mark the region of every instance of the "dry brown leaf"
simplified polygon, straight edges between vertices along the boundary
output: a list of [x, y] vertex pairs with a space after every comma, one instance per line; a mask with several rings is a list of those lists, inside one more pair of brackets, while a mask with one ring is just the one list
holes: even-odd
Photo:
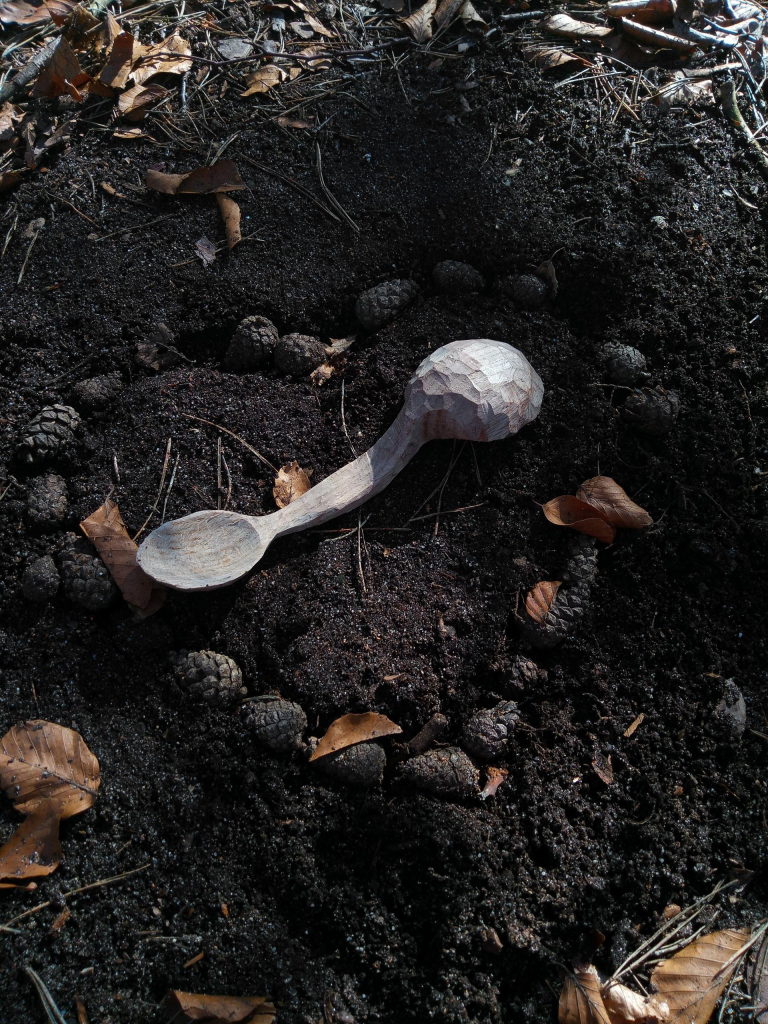
[[317, 19], [311, 13], [307, 12], [305, 15], [305, 19], [315, 33], [328, 38], [335, 38], [335, 34], [327, 28]]
[[[332, 63], [331, 59], [327, 57], [319, 57], [313, 60], [302, 61], [303, 69], [314, 72], [329, 69]], [[327, 44], [314, 43], [304, 48], [300, 51], [304, 57], [316, 54], [322, 54], [327, 52]], [[290, 71], [291, 78], [295, 77], [293, 72], [301, 73], [302, 68], [292, 68]]]
[[631, 737], [644, 720], [645, 716], [644, 713], [640, 713], [623, 733], [623, 737], [627, 738]]
[[681, 913], [682, 909], [679, 904], [669, 904], [664, 909], [662, 913], [664, 920], [669, 920], [677, 916]]
[[82, 531], [95, 547], [126, 601], [140, 609], [146, 608], [149, 603], [155, 583], [139, 566], [136, 559], [137, 545], [131, 540], [121, 516], [116, 502], [109, 498], [93, 513], [79, 524]]
[[156, 74], [183, 74], [192, 68], [193, 62], [191, 58], [191, 45], [176, 32], [153, 46], [145, 47], [138, 60], [134, 59], [134, 63], [130, 76], [135, 85], [139, 85]]
[[51, 20], [51, 15], [45, 3], [35, 6], [22, 0], [9, 0], [0, 6], [0, 23], [5, 24], [31, 25]]
[[150, 168], [147, 172], [145, 182], [148, 188], [170, 195], [183, 194], [205, 194], [243, 190], [245, 186], [233, 161], [224, 158], [210, 166], [198, 167], [185, 174], [169, 174]]
[[389, 735], [402, 734], [402, 729], [386, 716], [375, 712], [359, 714], [347, 714], [335, 720], [328, 729], [310, 758], [312, 761], [351, 746]]
[[585, 64], [584, 59], [569, 51], [555, 47], [535, 45], [522, 49], [525, 59], [545, 71], [575, 63]]
[[217, 199], [224, 224], [225, 233], [229, 250], [231, 251], [242, 239], [240, 227], [241, 217], [241, 211], [240, 207], [236, 202], [223, 192], [217, 193]]
[[78, 733], [61, 725], [41, 720], [34, 720], [12, 727], [0, 741], [0, 786], [13, 801], [15, 808], [27, 818], [9, 841], [0, 850], [0, 878], [25, 878], [48, 874], [55, 870], [61, 860], [61, 849], [58, 836], [60, 820], [79, 814], [90, 807], [95, 801], [100, 782], [99, 764]]
[[61, 930], [72, 913], [69, 907], [65, 906], [63, 910], [59, 913], [52, 923], [49, 931], [54, 934]]
[[529, 617], [537, 623], [541, 624], [548, 613], [554, 600], [558, 590], [561, 585], [561, 581], [541, 581], [535, 585], [526, 597], [526, 611]]
[[244, 996], [240, 997], [196, 994], [173, 990], [168, 992], [161, 1005], [168, 1016], [170, 1024], [192, 1024], [197, 1021], [203, 1024], [271, 1024], [275, 1016], [275, 1007], [267, 997]]
[[509, 775], [508, 770], [499, 768], [490, 765], [486, 770], [486, 779], [485, 784], [479, 795], [480, 799], [484, 800], [494, 796], [499, 788]]
[[66, 38], [61, 37], [30, 92], [31, 97], [52, 99], [67, 93], [79, 103], [82, 99], [82, 94], [78, 87], [88, 82], [90, 77], [83, 71], [75, 54]]
[[98, 75], [97, 80], [102, 84], [109, 87], [120, 89], [125, 88], [132, 71], [134, 63], [141, 55], [144, 49], [130, 32], [124, 31], [115, 37], [112, 43], [107, 62]]
[[273, 64], [265, 64], [247, 77], [246, 82], [248, 88], [239, 95], [246, 97], [257, 94], [264, 94], [283, 82], [287, 76], [285, 71]]
[[480, 16], [470, 0], [465, 0], [459, 12], [462, 22], [469, 32], [477, 32], [485, 34], [489, 31], [488, 23]]
[[607, 26], [603, 26], [577, 20], [566, 14], [561, 13], [552, 15], [542, 20], [539, 24], [544, 30], [552, 34], [575, 40], [598, 40], [611, 34], [613, 30]]
[[661, 111], [667, 111], [672, 107], [690, 107], [700, 104], [704, 106], [711, 106], [715, 104], [715, 98], [713, 90], [713, 83], [711, 79], [696, 80], [687, 78], [682, 72], [677, 72], [671, 81], [661, 87], [653, 100]]
[[629, 498], [625, 491], [609, 476], [597, 476], [583, 482], [577, 491], [576, 497], [598, 511], [598, 515], [613, 526], [634, 529], [640, 529], [652, 524], [653, 520], [646, 511]]
[[281, 467], [278, 472], [273, 489], [273, 495], [278, 508], [283, 508], [309, 490], [311, 486], [308, 474], [299, 466], [296, 460]]
[[599, 981], [595, 967], [589, 966], [574, 967], [574, 973], [566, 976], [561, 993], [558, 1008], [558, 1024], [611, 1024], [602, 998]]
[[578, 498], [571, 495], [562, 495], [544, 504], [542, 510], [549, 521], [555, 525], [566, 526], [596, 538], [607, 543], [612, 543], [616, 534], [615, 528], [607, 522], [600, 511]]
[[613, 784], [614, 779], [614, 773], [610, 753], [607, 758], [597, 752], [592, 762], [592, 768], [601, 780], [607, 785]]
[[657, 1001], [668, 1004], [667, 1024], [706, 1024], [737, 965], [739, 952], [750, 939], [750, 931], [743, 930], [723, 930], [698, 938], [672, 957], [658, 965], [651, 974], [651, 984], [657, 994]]
[[414, 39], [418, 43], [423, 43], [429, 41], [432, 37], [433, 30], [432, 23], [437, 7], [437, 0], [428, 0], [425, 4], [414, 12], [407, 18], [403, 19], [403, 24], [411, 33]]
[[285, 116], [280, 116], [275, 119], [277, 124], [286, 127], [309, 130], [315, 128], [315, 123], [307, 120]]
[[89, 1024], [86, 1008], [82, 999], [78, 994], [75, 997], [76, 1008], [77, 1012], [78, 1024]]
[[463, 4], [464, 0], [440, 0], [435, 16], [436, 23], [439, 28], [451, 21], [458, 13]]
[[202, 261], [205, 266], [209, 266], [215, 261], [217, 252], [216, 245], [204, 235], [196, 242], [195, 250], [196, 254]]
[[168, 90], [158, 84], [151, 83], [147, 85], [138, 85], [122, 93], [118, 100], [118, 109], [122, 115], [126, 116], [129, 121], [143, 120], [149, 106], [163, 99], [168, 94]]
[[602, 989], [602, 994], [605, 1007], [612, 1024], [661, 1024], [664, 1018], [664, 1009], [654, 999], [642, 996], [625, 986], [617, 982], [607, 982]]
[[0, 172], [0, 193], [12, 187], [18, 183], [25, 172], [22, 168], [18, 170], [13, 170]]

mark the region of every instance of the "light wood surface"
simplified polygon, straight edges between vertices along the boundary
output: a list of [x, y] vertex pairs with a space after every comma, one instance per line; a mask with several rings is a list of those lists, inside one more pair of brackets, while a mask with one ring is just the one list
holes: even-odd
[[482, 338], [452, 342], [435, 351], [421, 363], [406, 388], [403, 408], [389, 429], [367, 452], [329, 476], [286, 507], [259, 518], [215, 510], [199, 512], [167, 524], [152, 532], [139, 549], [138, 560], [145, 572], [163, 584], [180, 590], [204, 590], [225, 586], [247, 573], [260, 559], [274, 538], [321, 524], [355, 508], [385, 488], [427, 441], [443, 437], [475, 441], [495, 441], [515, 433], [539, 414], [544, 391], [541, 380], [521, 352], [506, 343]]

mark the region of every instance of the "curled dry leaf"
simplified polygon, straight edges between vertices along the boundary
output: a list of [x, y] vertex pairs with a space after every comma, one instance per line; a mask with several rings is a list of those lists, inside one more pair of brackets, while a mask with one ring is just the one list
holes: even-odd
[[598, 40], [611, 34], [613, 30], [606, 26], [602, 26], [587, 22], [579, 21], [564, 13], [552, 15], [540, 22], [540, 26], [546, 31], [552, 34], [575, 40]]
[[0, 172], [0, 193], [16, 185], [21, 179], [25, 171], [20, 169]]
[[223, 192], [217, 193], [217, 199], [224, 224], [225, 233], [229, 250], [231, 251], [242, 239], [240, 228], [241, 216], [241, 211], [240, 207], [236, 202]]
[[437, 0], [428, 0], [425, 4], [414, 12], [407, 18], [403, 19], [403, 24], [410, 32], [417, 43], [422, 43], [426, 42], [432, 38], [432, 23], [437, 7]]
[[273, 489], [273, 495], [279, 508], [283, 508], [309, 490], [311, 485], [307, 472], [299, 466], [297, 460], [281, 467], [278, 472]]
[[209, 266], [216, 260], [216, 245], [204, 235], [196, 242], [195, 250], [197, 255], [202, 261], [205, 266]]
[[224, 158], [209, 166], [198, 167], [185, 174], [170, 174], [151, 168], [147, 171], [146, 180], [147, 187], [168, 195], [185, 194], [205, 194], [243, 190], [245, 185], [233, 161]]
[[604, 1004], [597, 972], [593, 965], [574, 967], [574, 973], [566, 976], [561, 993], [558, 1008], [558, 1024], [612, 1024]]
[[55, 870], [61, 860], [61, 849], [58, 836], [60, 820], [79, 814], [90, 807], [95, 801], [100, 782], [99, 764], [78, 733], [61, 725], [41, 720], [34, 720], [12, 727], [0, 741], [0, 786], [13, 801], [16, 809], [26, 816], [26, 820], [0, 851], [0, 878], [25, 878], [48, 874]]
[[287, 76], [285, 71], [273, 64], [265, 64], [247, 77], [246, 82], [248, 88], [239, 95], [246, 97], [257, 94], [265, 94], [283, 82]]
[[101, 70], [97, 79], [102, 85], [118, 89], [124, 89], [133, 69], [134, 61], [140, 57], [143, 48], [130, 32], [125, 31], [118, 34], [113, 40], [106, 64]]
[[554, 69], [573, 63], [585, 64], [583, 58], [567, 50], [550, 46], [535, 45], [523, 48], [522, 53], [526, 60], [545, 71]]
[[697, 939], [673, 956], [656, 967], [651, 975], [651, 984], [657, 994], [657, 1001], [668, 1004], [667, 1024], [706, 1024], [740, 960], [740, 955], [750, 938], [749, 930], [722, 930]]
[[607, 785], [613, 784], [614, 779], [614, 773], [610, 753], [607, 758], [598, 753], [595, 756], [592, 762], [593, 769], [600, 779]]
[[607, 982], [602, 989], [602, 995], [605, 1007], [612, 1024], [660, 1024], [664, 1019], [666, 1007], [662, 1004], [657, 1003], [654, 997], [644, 997], [618, 982]]
[[600, 511], [579, 498], [569, 495], [562, 495], [546, 503], [542, 508], [547, 519], [555, 525], [566, 526], [596, 538], [606, 543], [612, 543], [615, 538], [616, 532], [614, 527], [608, 523]]
[[117, 503], [108, 498], [93, 514], [79, 524], [83, 532], [94, 545], [126, 601], [142, 611], [147, 608], [153, 595], [153, 589], [165, 593], [138, 565], [136, 557], [138, 547], [131, 539], [120, 514]]
[[652, 524], [653, 520], [646, 511], [630, 499], [621, 486], [608, 476], [596, 476], [583, 482], [577, 492], [576, 497], [590, 506], [607, 522], [616, 527], [640, 529]]
[[663, 111], [667, 111], [672, 107], [692, 107], [698, 104], [712, 107], [715, 103], [712, 79], [695, 80], [687, 78], [682, 72], [675, 75], [673, 79], [661, 87], [655, 97], [655, 104]]
[[137, 121], [143, 119], [149, 106], [165, 98], [168, 94], [168, 90], [156, 83], [151, 83], [147, 85], [138, 85], [122, 93], [118, 100], [118, 111], [130, 121]]
[[561, 581], [541, 581], [526, 595], [526, 611], [529, 617], [540, 625], [548, 613], [555, 598], [558, 590], [561, 585]]
[[271, 1024], [276, 1012], [273, 1003], [265, 996], [243, 996], [239, 997], [196, 994], [175, 990], [168, 992], [161, 1005], [168, 1017], [171, 1024], [192, 1024], [196, 1022], [207, 1024]]
[[83, 71], [75, 54], [66, 38], [61, 37], [41, 72], [30, 93], [33, 98], [43, 98], [52, 99], [65, 94], [80, 102], [83, 98], [80, 89], [91, 77]]
[[142, 47], [142, 52], [134, 62], [130, 77], [136, 86], [159, 73], [168, 74], [183, 74], [192, 68], [193, 62], [191, 58], [191, 45], [177, 33], [170, 36], [156, 44], [148, 47]]
[[489, 766], [486, 771], [486, 779], [485, 784], [479, 795], [480, 799], [484, 800], [494, 796], [501, 785], [507, 779], [509, 772], [505, 769]]
[[386, 716], [375, 712], [359, 714], [347, 714], [334, 721], [320, 741], [309, 761], [312, 761], [351, 746], [389, 735], [402, 734], [402, 729]]

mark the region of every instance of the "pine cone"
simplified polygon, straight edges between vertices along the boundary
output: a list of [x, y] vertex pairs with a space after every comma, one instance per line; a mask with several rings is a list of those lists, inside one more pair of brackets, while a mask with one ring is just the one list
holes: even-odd
[[433, 268], [432, 276], [435, 286], [443, 292], [453, 292], [468, 293], [480, 291], [485, 287], [485, 282], [481, 274], [473, 267], [466, 263], [450, 260], [446, 260], [439, 263]]
[[362, 293], [357, 301], [355, 311], [358, 320], [366, 330], [376, 330], [389, 322], [416, 297], [419, 289], [415, 281], [407, 279], [395, 279], [375, 286]]
[[364, 787], [381, 784], [386, 763], [386, 756], [382, 747], [375, 742], [365, 742], [344, 749], [313, 762], [326, 776], [349, 785]]
[[212, 651], [189, 652], [182, 650], [175, 660], [174, 670], [178, 684], [193, 703], [206, 704], [211, 707], [223, 709], [233, 706], [247, 691], [242, 684], [242, 674], [240, 669], [231, 658]]
[[61, 405], [53, 405], [44, 407], [27, 426], [17, 450], [19, 457], [26, 463], [30, 465], [42, 464], [51, 460], [73, 442], [80, 423], [80, 416], [72, 407]]
[[646, 360], [644, 355], [637, 349], [631, 346], [617, 343], [611, 343], [604, 346], [602, 350], [602, 357], [608, 381], [617, 385], [630, 387], [649, 379], [649, 375], [646, 371]]
[[248, 373], [272, 361], [279, 337], [277, 327], [269, 320], [260, 316], [250, 316], [243, 320], [238, 326], [232, 338], [224, 360], [224, 366], [227, 371]]
[[58, 561], [65, 593], [73, 602], [90, 611], [102, 611], [110, 605], [117, 594], [117, 590], [105, 565], [88, 544], [70, 534], [71, 544], [59, 554]]
[[597, 540], [584, 534], [575, 534], [570, 543], [570, 556], [563, 574], [563, 584], [558, 591], [548, 612], [541, 623], [528, 619], [522, 620], [522, 630], [534, 646], [541, 649], [553, 647], [571, 634], [589, 607], [591, 585], [597, 575]]
[[81, 381], [73, 387], [73, 395], [79, 406], [88, 411], [99, 411], [107, 409], [112, 404], [119, 394], [122, 387], [122, 377], [117, 371], [109, 374], [100, 376]]
[[432, 750], [406, 761], [400, 770], [402, 778], [422, 789], [440, 796], [462, 798], [477, 794], [479, 786], [479, 772], [467, 755], [458, 746]]
[[289, 753], [300, 749], [303, 744], [303, 735], [307, 725], [306, 715], [298, 704], [273, 696], [265, 695], [249, 700], [243, 712], [244, 723], [255, 735], [258, 740], [277, 753]]
[[22, 579], [22, 591], [25, 598], [33, 602], [42, 604], [51, 600], [56, 596], [60, 582], [60, 577], [53, 560], [50, 556], [44, 556], [31, 564], [26, 570]]
[[68, 499], [67, 488], [65, 480], [56, 474], [48, 474], [36, 478], [31, 482], [27, 497], [27, 514], [30, 524], [40, 529], [53, 529], [65, 519], [68, 509]]
[[662, 434], [671, 431], [675, 424], [679, 413], [680, 402], [677, 394], [660, 387], [644, 388], [633, 392], [619, 410], [621, 418], [642, 432], [650, 434]]
[[315, 369], [325, 361], [326, 355], [325, 347], [317, 337], [300, 334], [289, 334], [281, 337], [276, 346], [274, 355], [276, 368], [281, 372], [296, 377], [307, 376]]
[[464, 728], [463, 739], [464, 745], [469, 752], [477, 757], [487, 760], [495, 758], [504, 752], [508, 738], [518, 719], [517, 704], [512, 701], [502, 701], [493, 708], [477, 712], [469, 719]]
[[546, 283], [536, 275], [531, 274], [513, 275], [499, 282], [499, 290], [503, 296], [510, 298], [517, 304], [528, 309], [538, 308], [543, 305], [548, 296], [549, 290]]

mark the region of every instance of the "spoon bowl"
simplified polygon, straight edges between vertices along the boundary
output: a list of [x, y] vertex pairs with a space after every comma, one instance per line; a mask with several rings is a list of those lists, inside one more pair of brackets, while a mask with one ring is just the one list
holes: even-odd
[[262, 557], [272, 538], [268, 517], [253, 517], [227, 511], [200, 511], [165, 524], [152, 532], [141, 546], [138, 557], [139, 565], [149, 576], [171, 588], [195, 591], [222, 587], [243, 576]]

